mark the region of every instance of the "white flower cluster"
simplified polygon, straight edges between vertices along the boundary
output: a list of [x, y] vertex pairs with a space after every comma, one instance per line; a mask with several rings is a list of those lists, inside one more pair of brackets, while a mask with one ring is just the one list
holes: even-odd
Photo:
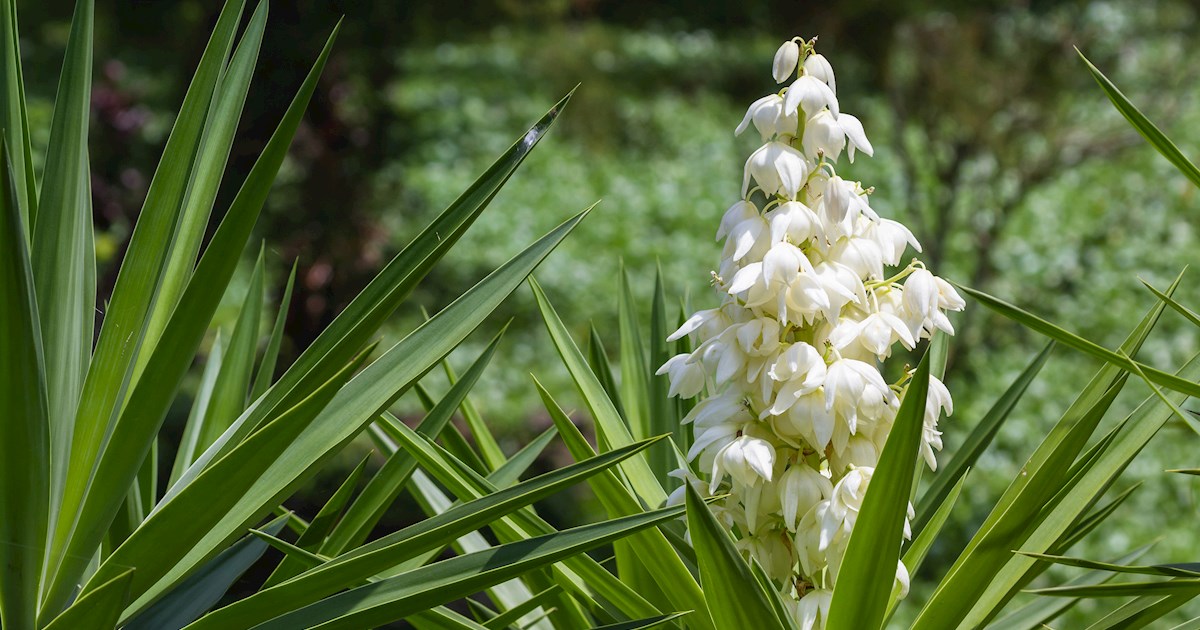
[[[687, 457], [709, 476], [705, 483], [683, 468], [675, 474], [710, 495], [728, 493], [716, 507], [719, 517], [739, 533], [739, 546], [775, 580], [802, 629], [823, 628], [841, 558], [911, 371], [890, 385], [879, 370], [897, 342], [908, 349], [939, 331], [954, 334], [945, 312], [961, 310], [966, 305], [950, 284], [930, 273], [915, 259], [889, 277], [884, 269], [898, 267], [908, 246], [921, 250], [912, 233], [901, 223], [881, 217], [868, 205], [871, 190], [837, 176], [834, 165], [844, 150], [852, 163], [856, 152], [874, 154], [860, 120], [839, 110], [833, 69], [811, 43], [796, 38], [783, 44], [774, 58], [773, 75], [779, 84], [798, 76], [787, 88], [753, 102], [736, 133], [754, 125], [765, 143], [746, 162], [741, 199], [726, 211], [716, 235], [725, 242], [721, 263], [712, 280], [722, 299], [720, 307], [695, 313], [669, 340], [691, 335], [696, 351], [671, 358], [658, 372], [669, 375], [671, 395], [702, 398], [683, 421], [694, 426], [694, 443]], [[937, 467], [934, 452], [942, 447], [937, 424], [941, 412], [952, 413], [951, 395], [940, 381], [931, 378], [921, 452], [931, 469]], [[902, 563], [895, 574], [902, 592], [907, 593], [908, 575]], [[670, 500], [681, 501], [682, 488]]]

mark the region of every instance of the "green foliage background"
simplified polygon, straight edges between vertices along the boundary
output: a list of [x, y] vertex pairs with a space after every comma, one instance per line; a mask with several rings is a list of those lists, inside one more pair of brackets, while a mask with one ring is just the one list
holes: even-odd
[[[765, 60], [784, 37], [820, 35], [820, 49], [835, 63], [843, 108], [861, 117], [876, 148], [875, 160], [859, 160], [852, 174], [877, 188], [872, 202], [881, 212], [909, 223], [926, 247], [925, 259], [936, 272], [1006, 299], [1114, 347], [1152, 300], [1137, 278], [1163, 287], [1193, 258], [1197, 243], [1195, 190], [1136, 136], [1095, 87], [1070, 46], [1080, 47], [1190, 155], [1200, 139], [1198, 9], [1185, 1], [1032, 3], [925, 1], [799, 7], [789, 2], [722, 3], [585, 1], [353, 3], [303, 1], [273, 5], [261, 83], [252, 90], [232, 169], [243, 173], [264, 140], [287, 97], [276, 85], [294, 85], [315, 42], [304, 40], [341, 13], [348, 15], [339, 46], [261, 223], [277, 287], [294, 257], [301, 269], [284, 352], [294, 356], [380, 266], [560, 95], [581, 82], [568, 116], [468, 235], [472, 246], [456, 248], [421, 288], [420, 301], [434, 309], [571, 211], [601, 197], [602, 204], [537, 274], [579, 339], [592, 320], [609, 348], [615, 349], [618, 264], [622, 258], [647, 311], [654, 266], [661, 265], [671, 293], [707, 304], [707, 274], [720, 252], [711, 238], [723, 209], [736, 198], [743, 159], [755, 146], [755, 138], [731, 135], [747, 104], [772, 88]], [[93, 109], [93, 187], [99, 256], [110, 261], [122, 249], [175, 105], [216, 10], [207, 3], [184, 0], [160, 3], [116, 2], [97, 7], [97, 75]], [[1145, 485], [1077, 555], [1110, 558], [1161, 534], [1150, 561], [1190, 560], [1195, 540], [1183, 522], [1196, 514], [1196, 480], [1161, 471], [1194, 464], [1196, 434], [1173, 423], [1128, 470], [1123, 483]], [[504, 423], [510, 451], [548, 425], [527, 375], [533, 370], [552, 392], [572, 390], [537, 318], [532, 296], [522, 291], [500, 309], [515, 319], [498, 362], [472, 394], [491, 420]], [[957, 408], [944, 427], [949, 452], [1044, 342], [1028, 331], [976, 307], [960, 317], [947, 374]], [[1093, 370], [1095, 362], [1059, 349], [972, 478], [951, 524], [961, 546], [1016, 468]], [[21, 7], [38, 55], [26, 55], [33, 129], [45, 129], [70, 7]], [[1177, 366], [1198, 350], [1195, 330], [1169, 313], [1142, 355], [1152, 365]], [[925, 569], [946, 567], [959, 550], [946, 534]], [[1117, 404], [1126, 410], [1148, 392], [1135, 382]], [[167, 34], [158, 26], [168, 11], [190, 27]], [[1200, 294], [1186, 277], [1177, 298], [1194, 306]], [[414, 310], [398, 321], [395, 335], [416, 326], [423, 314]], [[455, 357], [465, 362], [488, 342], [482, 334]], [[585, 521], [567, 505], [553, 511], [568, 522]]]

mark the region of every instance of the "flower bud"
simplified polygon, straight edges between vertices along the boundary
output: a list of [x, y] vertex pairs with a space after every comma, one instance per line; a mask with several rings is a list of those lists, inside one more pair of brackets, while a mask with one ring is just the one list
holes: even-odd
[[836, 92], [836, 84], [832, 67], [826, 58], [820, 54], [815, 53], [808, 56], [804, 61], [803, 68], [806, 74], [814, 77], [822, 81], [828, 85], [832, 91]]
[[796, 69], [799, 61], [800, 49], [798, 44], [793, 40], [788, 40], [781, 45], [775, 54], [772, 69], [773, 76], [777, 83], [785, 83]]

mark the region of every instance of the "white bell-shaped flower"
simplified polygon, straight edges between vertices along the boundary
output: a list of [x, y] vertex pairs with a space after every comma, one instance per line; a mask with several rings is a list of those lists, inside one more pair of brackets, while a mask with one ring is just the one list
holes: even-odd
[[789, 611], [798, 624], [798, 630], [821, 630], [827, 622], [833, 594], [832, 590], [824, 589], [815, 589], [808, 592], [791, 606]]
[[835, 118], [839, 111], [837, 96], [831, 88], [824, 82], [810, 75], [803, 75], [791, 84], [784, 96], [784, 114], [791, 115], [803, 110], [806, 119], [810, 118], [827, 107]]
[[710, 493], [714, 493], [726, 474], [738, 483], [748, 486], [755, 485], [761, 480], [770, 481], [773, 475], [776, 453], [774, 447], [768, 442], [762, 439], [743, 435], [732, 441], [717, 453], [712, 468], [710, 486]]
[[939, 287], [933, 274], [921, 267], [913, 270], [904, 283], [903, 300], [901, 315], [906, 319], [912, 333], [919, 338], [930, 336], [936, 330], [941, 330], [952, 335], [955, 329], [939, 306], [940, 298]]
[[789, 145], [776, 141], [766, 143], [751, 155], [745, 165], [742, 196], [746, 198], [750, 189], [750, 181], [753, 179], [766, 195], [782, 195], [790, 199], [795, 199], [804, 185], [810, 171], [809, 163], [803, 154]]
[[873, 148], [866, 135], [861, 121], [856, 117], [849, 114], [842, 113], [837, 116], [837, 121], [848, 142], [848, 157], [850, 162], [853, 163], [856, 149], [869, 156], [873, 156]]
[[762, 414], [779, 415], [791, 408], [801, 396], [814, 392], [823, 384], [826, 374], [825, 360], [813, 346], [803, 342], [797, 342], [789, 346], [778, 357], [769, 372], [769, 377], [779, 384], [779, 389], [775, 396], [774, 402], [770, 409]]
[[829, 460], [829, 469], [842, 473], [854, 467], [873, 467], [877, 465], [881, 447], [861, 432], [848, 438], [842, 449], [831, 449]]
[[821, 220], [813, 210], [806, 205], [798, 201], [788, 201], [781, 204], [764, 215], [769, 225], [771, 243], [776, 243], [787, 240], [796, 245], [801, 245], [812, 238], [821, 235]]
[[749, 535], [737, 541], [736, 547], [757, 561], [767, 576], [774, 580], [785, 581], [793, 574], [793, 568], [792, 555], [781, 537], [776, 535]]
[[904, 599], [910, 591], [910, 579], [908, 570], [902, 561], [898, 561], [895, 577], [895, 583], [899, 588], [897, 599]]
[[699, 311], [690, 317], [673, 333], [667, 338], [667, 342], [672, 342], [694, 333], [705, 339], [713, 337], [734, 323], [724, 308], [718, 308]]
[[921, 252], [921, 246], [910, 230], [901, 223], [888, 219], [881, 219], [877, 221], [872, 221], [863, 233], [864, 237], [873, 240], [878, 246], [883, 262], [889, 265], [895, 265], [899, 263], [907, 246], [911, 245], [917, 252]]
[[784, 113], [784, 98], [775, 93], [763, 97], [751, 104], [741, 122], [735, 130], [735, 135], [739, 135], [746, 130], [751, 122], [759, 132], [762, 140], [766, 141], [777, 135], [790, 136], [795, 136], [798, 130], [799, 122], [798, 112]]
[[938, 287], [939, 305], [941, 309], [953, 311], [962, 311], [966, 304], [951, 284], [943, 279], [935, 276], [934, 280]]
[[703, 451], [713, 444], [724, 445], [732, 441], [746, 424], [753, 421], [753, 417], [736, 392], [728, 391], [723, 394], [705, 399], [696, 405], [684, 418], [683, 423], [694, 423], [694, 438], [693, 443], [687, 455], [689, 461], [693, 460]]
[[748, 255], [757, 252], [759, 256], [763, 255], [771, 243], [770, 238], [770, 225], [765, 217], [756, 213], [752, 216], [736, 224], [731, 228], [727, 243], [727, 249], [732, 246], [731, 259], [738, 262]]
[[838, 121], [829, 110], [823, 109], [806, 121], [802, 138], [803, 151], [808, 155], [825, 155], [831, 160], [836, 162], [846, 144], [846, 135]]
[[828, 85], [832, 91], [836, 92], [836, 83], [832, 67], [826, 57], [818, 53], [812, 53], [804, 60], [803, 67], [805, 74], [812, 76], [822, 81]]
[[747, 358], [744, 376], [745, 382], [752, 382], [756, 380], [765, 368], [774, 363], [781, 350], [779, 322], [773, 319], [762, 318], [750, 321], [737, 326], [736, 337], [743, 353]]
[[943, 445], [941, 437], [941, 432], [937, 430], [939, 421], [943, 413], [948, 417], [953, 414], [953, 402], [949, 390], [940, 379], [930, 375], [922, 438], [921, 454], [932, 471], [937, 471], [937, 465], [935, 451], [940, 451]]
[[707, 491], [707, 485], [693, 473], [689, 467], [684, 466], [667, 473], [668, 476], [679, 480], [684, 483], [671, 492], [666, 501], [666, 506], [670, 507], [685, 504], [685, 499], [687, 486], [691, 486], [703, 496]]
[[686, 398], [692, 398], [701, 392], [705, 384], [705, 372], [701, 362], [693, 359], [692, 354], [678, 354], [670, 359], [656, 371], [656, 375], [668, 374], [670, 385], [668, 395]]
[[850, 268], [862, 278], [877, 280], [884, 278], [885, 254], [877, 240], [866, 235], [854, 235], [849, 237], [841, 238], [831, 247], [829, 257]]
[[836, 412], [844, 421], [851, 435], [856, 431], [856, 424], [860, 413], [864, 413], [869, 417], [875, 417], [876, 413], [886, 402], [891, 391], [877, 369], [872, 365], [858, 360], [842, 358], [829, 365], [824, 385], [826, 409]]
[[728, 208], [723, 216], [716, 235], [718, 241], [727, 236], [736, 225], [759, 215], [758, 208], [751, 202], [747, 200], [740, 200]]
[[859, 321], [844, 318], [829, 336], [829, 341], [837, 350], [843, 350], [852, 345], [857, 345], [881, 360], [890, 355], [893, 344], [899, 341], [906, 349], [913, 350], [916, 342], [905, 321], [893, 314], [881, 311], [869, 315]]
[[829, 498], [832, 494], [833, 485], [830, 479], [807, 465], [798, 464], [789, 467], [781, 476], [777, 484], [784, 522], [791, 531], [795, 531], [800, 517], [819, 502]]
[[853, 183], [847, 182], [840, 177], [834, 176], [826, 179], [821, 205], [824, 215], [830, 223], [836, 224], [844, 222], [848, 219], [852, 221], [857, 218], [859, 206], [857, 186]]
[[823, 512], [820, 524], [820, 549], [826, 549], [832, 544], [849, 535], [855, 523], [875, 468], [863, 466], [849, 471], [834, 485], [827, 509]]

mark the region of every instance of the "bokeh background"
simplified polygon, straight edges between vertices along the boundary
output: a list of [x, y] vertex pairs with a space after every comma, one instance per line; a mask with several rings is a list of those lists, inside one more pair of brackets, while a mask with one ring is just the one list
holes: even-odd
[[[389, 328], [394, 338], [421, 322], [422, 308], [438, 309], [531, 239], [599, 198], [603, 203], [537, 274], [582, 343], [592, 322], [609, 349], [616, 348], [616, 288], [622, 263], [647, 313], [655, 266], [661, 266], [669, 295], [702, 307], [715, 301], [706, 284], [720, 251], [712, 236], [722, 211], [738, 196], [742, 164], [757, 140], [732, 134], [748, 103], [775, 89], [769, 62], [777, 43], [794, 35], [815, 36], [836, 70], [842, 108], [862, 119], [877, 153], [849, 170], [876, 190], [872, 202], [881, 213], [906, 222], [925, 246], [923, 258], [936, 273], [1008, 299], [1101, 343], [1114, 347], [1154, 300], [1138, 278], [1164, 287], [1196, 256], [1196, 191], [1129, 128], [1095, 85], [1072, 47], [1081, 49], [1190, 154], [1200, 140], [1200, 3], [1182, 0], [1094, 1], [841, 0], [837, 3], [595, 0], [415, 0], [403, 2], [295, 0], [273, 3], [266, 39], [221, 199], [229, 200], [336, 20], [345, 15], [337, 47], [259, 227], [277, 287], [295, 259], [299, 267], [295, 298], [289, 309], [284, 357], [295, 356], [384, 263], [558, 98], [580, 84], [564, 116], [459, 246], [432, 274]], [[197, 0], [118, 0], [98, 3], [92, 138], [93, 197], [101, 275], [110, 283], [166, 134], [221, 3]], [[1111, 521], [1075, 552], [1103, 560], [1161, 536], [1149, 561], [1195, 561], [1196, 481], [1163, 470], [1200, 465], [1200, 438], [1180, 423], [1168, 425], [1117, 486], [1143, 485]], [[461, 367], [512, 317], [502, 353], [473, 397], [510, 452], [549, 425], [529, 383], [532, 371], [567, 402], [575, 400], [525, 290], [508, 301], [488, 327], [451, 358]], [[962, 504], [918, 582], [946, 569], [1019, 466], [1098, 365], [1060, 348], [974, 472]], [[946, 380], [956, 398], [956, 413], [944, 423], [947, 456], [1045, 341], [977, 306], [960, 315]], [[44, 135], [70, 18], [70, 3], [43, 2], [20, 7], [33, 122]], [[1196, 330], [1169, 313], [1143, 352], [1146, 362], [1167, 369], [1197, 352]], [[562, 526], [600, 517], [585, 489], [541, 507]], [[301, 512], [311, 511], [341, 480], [333, 469], [291, 502]], [[380, 528], [391, 529], [411, 518], [412, 505], [401, 500]], [[1133, 382], [1117, 404], [1127, 412], [1149, 392]], [[244, 283], [231, 292], [221, 316], [229, 327]], [[1185, 277], [1179, 297], [1196, 305], [1198, 279]], [[568, 456], [551, 448], [539, 466], [560, 466]], [[344, 456], [348, 468], [370, 447], [356, 444]], [[397, 410], [418, 417], [418, 401], [404, 399]]]

